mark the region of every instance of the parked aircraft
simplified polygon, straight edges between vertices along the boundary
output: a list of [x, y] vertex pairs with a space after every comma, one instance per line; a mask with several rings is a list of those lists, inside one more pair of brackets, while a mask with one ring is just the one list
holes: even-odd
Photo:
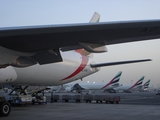
[[[156, 30], [152, 32], [147, 32], [152, 28], [160, 26], [160, 21], [143, 21], [112, 23], [92, 23], [94, 22], [98, 22], [100, 18], [100, 14], [95, 13], [92, 18], [89, 24], [84, 24], [53, 26], [40, 26], [5, 28], [0, 28], [0, 48], [1, 56], [0, 63], [1, 67], [0, 72], [1, 77], [0, 79], [0, 83], [6, 84], [41, 85], [59, 85], [74, 81], [83, 78], [100, 70], [100, 67], [114, 65], [138, 62], [150, 61], [150, 59], [124, 61], [105, 63], [96, 64], [92, 57], [92, 53], [97, 53], [106, 52], [107, 50], [105, 45], [108, 44], [124, 43], [125, 42], [138, 41], [144, 39], [154, 38], [160, 35]], [[136, 26], [137, 31], [131, 27], [133, 24]], [[137, 33], [137, 36], [134, 34]], [[119, 32], [119, 34], [116, 33]], [[111, 34], [114, 33], [114, 35]]]
[[140, 91], [144, 91], [148, 89], [149, 85], [151, 80], [150, 79], [145, 83], [144, 83], [140, 89]]
[[[57, 25], [26, 26], [0, 28], [0, 84], [29, 85], [59, 85], [74, 81], [78, 79], [81, 79], [100, 70], [99, 67], [131, 63], [138, 62], [150, 61], [150, 59], [123, 61], [106, 63], [102, 63], [96, 64], [93, 59], [88, 55], [91, 53], [98, 53], [107, 52], [106, 45], [116, 44], [130, 42], [146, 40], [160, 38], [160, 20], [151, 20], [115, 22], [93, 23], [99, 20], [99, 14], [95, 14], [91, 20], [92, 23], [77, 24]], [[0, 105], [2, 108], [5, 107], [3, 101]]]
[[121, 84], [119, 87], [113, 88], [117, 91], [121, 91], [128, 92], [134, 90], [138, 90], [142, 87], [143, 79], [144, 81], [144, 76], [142, 76], [135, 84], [131, 85]]
[[71, 83], [63, 85], [66, 86], [65, 90], [67, 91], [71, 91], [75, 90], [79, 92], [81, 91], [88, 90], [103, 90], [103, 91], [107, 90], [112, 89], [119, 86], [119, 82], [122, 72], [121, 70], [120, 72], [118, 72], [116, 76], [107, 83], [107, 84], [103, 82], [97, 82], [89, 83], [91, 82], [85, 83], [81, 82], [77, 83]]

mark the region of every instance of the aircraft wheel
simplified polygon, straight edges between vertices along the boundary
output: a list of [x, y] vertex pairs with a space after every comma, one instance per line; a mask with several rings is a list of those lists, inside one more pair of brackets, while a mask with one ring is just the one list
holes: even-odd
[[9, 103], [5, 101], [1, 103], [0, 104], [0, 116], [8, 116], [10, 114], [11, 108]]

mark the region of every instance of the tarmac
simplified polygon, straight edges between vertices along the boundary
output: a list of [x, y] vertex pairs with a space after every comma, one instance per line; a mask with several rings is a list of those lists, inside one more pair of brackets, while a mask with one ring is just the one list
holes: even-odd
[[[74, 101], [70, 101], [66, 103], [62, 101], [51, 103], [49, 102], [45, 105], [41, 105], [35, 104], [37, 105], [17, 106], [13, 106], [10, 115], [7, 117], [0, 117], [0, 120], [37, 120], [83, 120], [107, 120], [105, 119], [112, 120], [159, 120], [160, 118], [160, 95], [154, 95], [157, 93], [153, 92], [137, 92], [133, 93], [107, 93], [103, 93], [111, 96], [113, 95], [122, 97], [121, 98], [121, 100], [119, 104], [106, 104], [105, 102], [101, 103], [96, 103], [96, 101], [92, 101], [92, 103], [85, 103], [83, 100], [81, 103], [77, 103]], [[49, 96], [48, 95], [48, 100], [50, 100]]]

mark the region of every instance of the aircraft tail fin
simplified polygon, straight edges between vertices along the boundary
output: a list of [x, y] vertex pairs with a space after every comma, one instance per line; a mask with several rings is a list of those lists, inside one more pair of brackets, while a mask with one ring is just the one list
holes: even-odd
[[136, 86], [138, 86], [142, 85], [144, 78], [144, 76], [143, 76], [136, 82]]
[[100, 14], [96, 12], [95, 12], [92, 17], [90, 21], [89, 20], [90, 23], [95, 22], [99, 22], [100, 18]]
[[145, 76], [142, 76], [133, 86], [128, 89], [129, 90], [137, 86], [139, 86], [139, 88], [142, 84]]
[[145, 87], [143, 88], [148, 88], [149, 84], [150, 84], [150, 80], [148, 80], [143, 86]]
[[116, 76], [107, 84], [100, 89], [103, 89], [112, 84], [118, 83], [122, 74], [122, 71], [121, 71], [119, 72], [118, 72]]
[[120, 78], [122, 74], [122, 71], [118, 72], [116, 76], [110, 81], [111, 83], [111, 84], [119, 82]]

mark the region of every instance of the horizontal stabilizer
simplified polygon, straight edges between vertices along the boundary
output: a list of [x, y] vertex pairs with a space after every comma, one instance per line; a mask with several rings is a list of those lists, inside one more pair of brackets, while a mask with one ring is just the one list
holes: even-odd
[[127, 64], [140, 62], [153, 61], [150, 59], [144, 59], [140, 60], [136, 60], [124, 61], [113, 62], [105, 63], [93, 64], [91, 64], [89, 65], [93, 68], [98, 67], [111, 66], [116, 65]]

